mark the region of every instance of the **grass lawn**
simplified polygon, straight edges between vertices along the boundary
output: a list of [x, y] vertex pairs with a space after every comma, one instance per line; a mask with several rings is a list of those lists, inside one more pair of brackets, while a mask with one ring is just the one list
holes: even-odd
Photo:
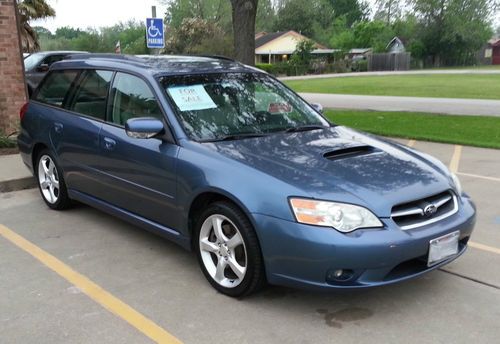
[[336, 124], [343, 125], [380, 135], [430, 141], [500, 149], [500, 117], [435, 115], [421, 113], [399, 112], [384, 112], [349, 110], [326, 110], [325, 115]]
[[500, 99], [500, 74], [472, 74], [458, 75], [436, 74], [422, 75], [365, 76], [300, 80], [294, 80], [286, 81], [287, 85], [298, 92], [323, 93], [370, 95], [389, 96], [409, 96], [424, 97], [459, 98], [490, 99]]

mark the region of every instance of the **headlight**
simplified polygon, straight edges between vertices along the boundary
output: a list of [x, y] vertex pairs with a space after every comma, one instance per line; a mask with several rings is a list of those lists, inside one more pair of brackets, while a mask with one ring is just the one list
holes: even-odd
[[461, 196], [463, 191], [461, 183], [459, 179], [455, 173], [450, 173], [451, 177], [455, 187], [459, 197], [460, 196]]
[[382, 227], [383, 225], [377, 217], [370, 211], [363, 207], [344, 203], [309, 200], [311, 199], [291, 198], [290, 203], [296, 218], [297, 222], [306, 224], [332, 227], [338, 231], [346, 233], [351, 232], [359, 228], [376, 227]]

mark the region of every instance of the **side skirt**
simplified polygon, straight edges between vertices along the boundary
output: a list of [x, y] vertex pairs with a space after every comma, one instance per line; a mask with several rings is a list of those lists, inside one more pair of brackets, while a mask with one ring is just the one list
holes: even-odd
[[179, 245], [185, 249], [191, 251], [191, 242], [190, 238], [183, 236], [178, 232], [172, 229], [120, 208], [84, 193], [69, 188], [68, 193], [70, 198], [76, 200], [114, 216], [119, 218], [167, 239]]

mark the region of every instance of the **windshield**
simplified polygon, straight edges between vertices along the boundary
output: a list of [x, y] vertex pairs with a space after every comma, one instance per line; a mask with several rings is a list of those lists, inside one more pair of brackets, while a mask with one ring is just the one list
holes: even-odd
[[199, 141], [210, 141], [245, 135], [250, 136], [263, 135], [273, 132], [291, 130], [302, 127], [309, 127], [315, 129], [329, 126], [328, 122], [316, 112], [306, 103], [285, 87], [267, 75], [254, 73], [225, 73], [223, 74], [195, 75], [176, 77], [163, 77], [161, 82], [168, 96], [175, 107], [179, 118], [188, 135], [193, 139]]
[[24, 60], [25, 71], [29, 71], [36, 67], [41, 61], [45, 56], [44, 54], [34, 54], [27, 56]]

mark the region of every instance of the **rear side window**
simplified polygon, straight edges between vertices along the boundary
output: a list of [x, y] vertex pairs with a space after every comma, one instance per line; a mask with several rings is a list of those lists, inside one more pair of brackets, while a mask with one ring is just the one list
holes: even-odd
[[112, 94], [114, 95], [111, 112], [111, 122], [119, 125], [124, 126], [128, 119], [142, 117], [154, 117], [160, 119], [162, 118], [162, 113], [155, 97], [145, 81], [135, 76], [123, 73], [117, 73], [113, 83]]
[[69, 106], [68, 109], [79, 113], [93, 117], [104, 121], [106, 112], [106, 103], [108, 91], [113, 72], [109, 71], [95, 70], [86, 70], [83, 75], [80, 82]]
[[61, 107], [68, 92], [73, 82], [78, 74], [78, 71], [68, 70], [61, 71], [56, 71], [50, 72], [44, 80], [37, 93], [35, 100], [40, 102], [59, 107]]

